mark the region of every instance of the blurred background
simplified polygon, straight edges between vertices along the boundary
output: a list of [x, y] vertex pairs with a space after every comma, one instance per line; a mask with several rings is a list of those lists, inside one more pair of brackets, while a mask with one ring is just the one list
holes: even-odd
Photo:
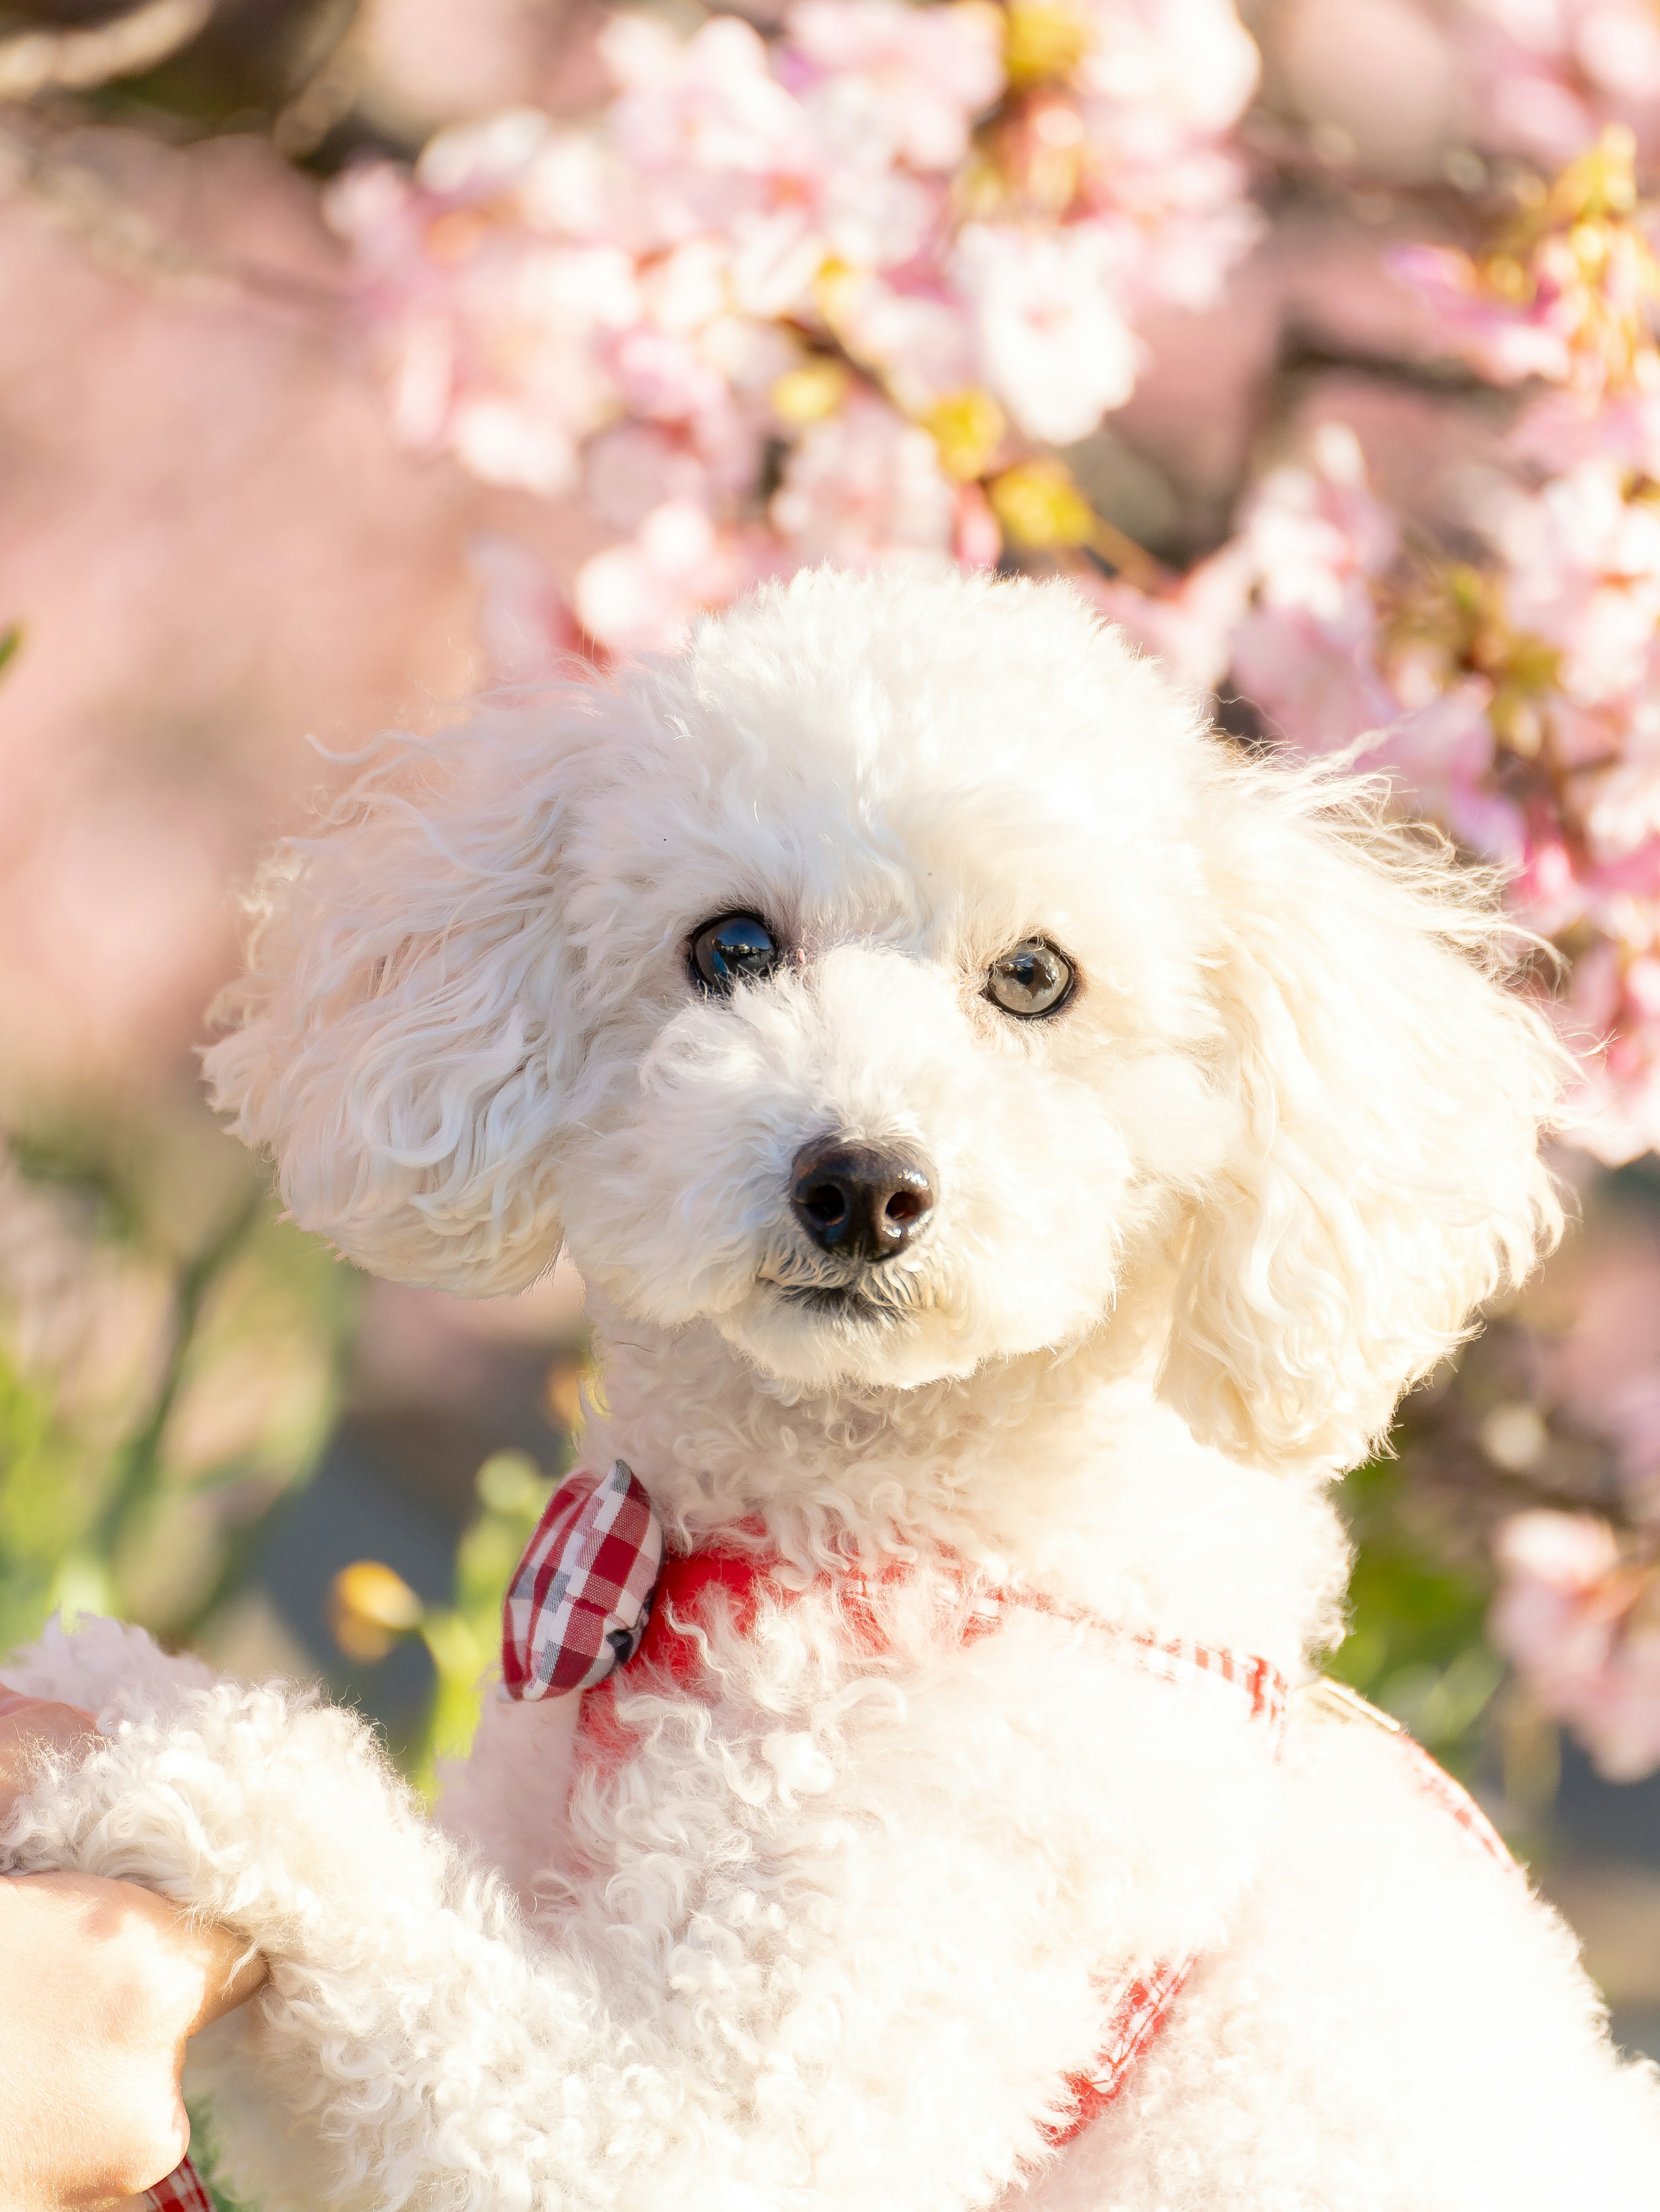
[[1481, 863], [1496, 864], [1582, 1078], [1558, 1157], [1578, 1219], [1556, 1261], [1403, 1408], [1393, 1450], [1343, 1486], [1360, 1557], [1343, 1674], [1468, 1778], [1579, 1929], [1626, 2041], [1660, 2053], [1660, 277], [1649, 198], [1660, 185], [1660, 7], [1643, 0], [758, 0], [737, 12], [548, 0], [0, 0], [0, 1650], [33, 1635], [53, 1608], [115, 1610], [236, 1670], [321, 1679], [374, 1715], [418, 1779], [468, 1738], [505, 1578], [581, 1424], [582, 1286], [565, 1267], [525, 1297], [476, 1304], [368, 1281], [280, 1222], [260, 1173], [204, 1110], [195, 1055], [236, 953], [239, 884], [383, 726], [427, 727], [470, 695], [663, 641], [758, 578], [823, 558], [1062, 569], [1167, 659], [1241, 745], [1352, 751]]

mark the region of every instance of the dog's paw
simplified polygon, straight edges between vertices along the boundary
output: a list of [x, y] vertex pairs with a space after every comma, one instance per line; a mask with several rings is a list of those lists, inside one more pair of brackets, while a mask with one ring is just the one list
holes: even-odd
[[0, 1681], [23, 1694], [76, 1706], [93, 1714], [106, 1734], [124, 1720], [158, 1717], [173, 1711], [186, 1695], [212, 1685], [214, 1672], [195, 1656], [167, 1653], [141, 1628], [101, 1617], [83, 1617], [71, 1631], [54, 1614], [37, 1642], [0, 1661]]
[[387, 1919], [432, 1912], [451, 1889], [451, 1856], [361, 1721], [305, 1694], [197, 1680], [152, 1698], [130, 1692], [100, 1700], [101, 1738], [87, 1756], [46, 1758], [33, 1790], [20, 1799], [0, 1832], [0, 1867], [15, 1873], [66, 1869], [138, 1882], [233, 1926], [270, 1959], [336, 1966], [350, 1961], [364, 1942], [384, 1942]]

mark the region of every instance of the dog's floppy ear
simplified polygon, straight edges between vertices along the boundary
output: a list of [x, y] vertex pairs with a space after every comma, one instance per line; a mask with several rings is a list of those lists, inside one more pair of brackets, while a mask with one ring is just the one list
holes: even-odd
[[1220, 921], [1213, 988], [1225, 1040], [1219, 1076], [1240, 1102], [1232, 1156], [1189, 1223], [1161, 1389], [1200, 1437], [1239, 1456], [1275, 1465], [1352, 1465], [1385, 1428], [1398, 1395], [1458, 1341], [1479, 1304], [1525, 1274], [1560, 1232], [1561, 1208], [1537, 1148], [1563, 1080], [1566, 1060], [1542, 1017], [1503, 983], [1516, 941], [1496, 913], [1493, 884], [1460, 867], [1433, 834], [1384, 822], [1376, 786], [1226, 757], [1219, 751], [1203, 842]]
[[367, 1269], [401, 1279], [480, 1294], [524, 1288], [558, 1256], [549, 1142], [580, 1058], [560, 930], [559, 854], [569, 805], [584, 781], [592, 717], [576, 688], [542, 702], [491, 708], [434, 740], [388, 739], [354, 787], [325, 814], [314, 833], [279, 846], [256, 884], [247, 971], [213, 1010], [229, 1032], [204, 1055], [213, 1101], [247, 1144], [273, 1155], [291, 1214]]

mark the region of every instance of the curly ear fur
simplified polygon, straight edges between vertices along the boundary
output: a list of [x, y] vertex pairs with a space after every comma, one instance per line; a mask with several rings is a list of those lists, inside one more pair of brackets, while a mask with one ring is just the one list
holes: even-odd
[[1209, 1200], [1194, 1213], [1180, 1269], [1161, 1391], [1203, 1441], [1266, 1464], [1352, 1465], [1385, 1430], [1397, 1397], [1468, 1334], [1474, 1309], [1526, 1274], [1561, 1232], [1561, 1205], [1538, 1153], [1568, 1062], [1542, 1012], [1504, 985], [1525, 938], [1498, 912], [1496, 878], [1461, 866], [1435, 832], [1383, 819], [1386, 788], [1318, 768], [1282, 768], [1222, 756], [1205, 830], [1213, 896], [1221, 923], [1215, 991], [1227, 1041], [1223, 1078], [1241, 1101], [1238, 1142]]
[[296, 1220], [374, 1273], [479, 1294], [524, 1288], [554, 1262], [560, 1239], [551, 1190], [551, 1139], [580, 1059], [560, 930], [556, 861], [563, 823], [598, 731], [594, 695], [574, 688], [533, 703], [496, 706], [434, 740], [391, 740], [309, 836], [287, 840], [268, 861], [249, 903], [255, 919], [245, 975], [213, 1009], [231, 1032], [204, 1054], [213, 1102], [246, 1143], [276, 1156], [283, 1197]]

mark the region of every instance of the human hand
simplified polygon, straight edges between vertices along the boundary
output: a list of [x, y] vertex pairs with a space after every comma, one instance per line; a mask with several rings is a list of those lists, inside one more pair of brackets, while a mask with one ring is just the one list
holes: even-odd
[[[0, 1881], [0, 2212], [102, 2212], [126, 2203], [173, 2171], [188, 2149], [189, 2129], [179, 2083], [189, 2036], [250, 1997], [265, 1979], [265, 1965], [222, 1926], [197, 1923], [169, 1902], [136, 1885], [60, 1873]], [[72, 1707], [21, 1698], [0, 1686], [0, 1818], [32, 1781], [41, 1743], [73, 1752], [95, 1734], [90, 1717]]]
[[41, 1748], [75, 1753], [87, 1748], [97, 1733], [93, 1715], [70, 1705], [33, 1698], [0, 1684], [0, 1820], [31, 1784]]

